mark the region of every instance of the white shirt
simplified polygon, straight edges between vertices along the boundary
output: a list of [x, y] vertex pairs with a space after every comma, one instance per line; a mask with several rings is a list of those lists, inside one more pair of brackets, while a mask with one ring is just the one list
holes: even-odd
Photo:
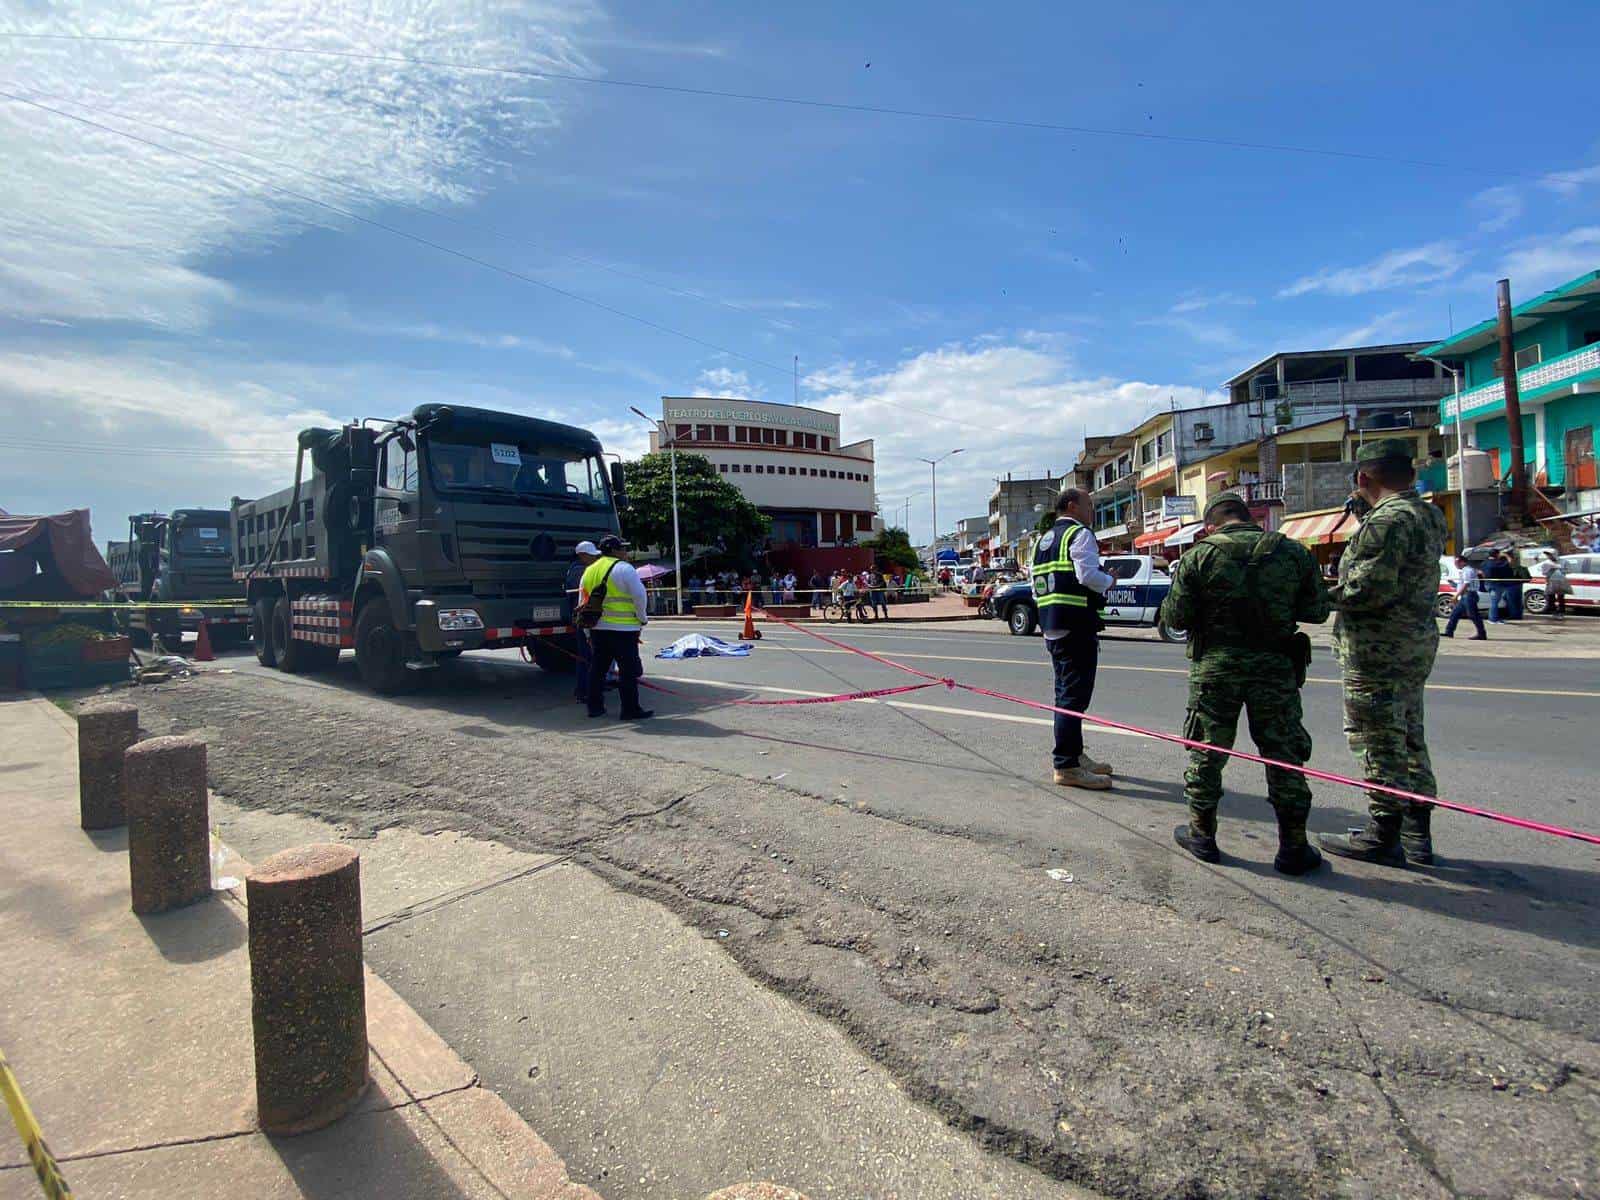
[[1469, 565], [1461, 569], [1458, 585], [1458, 594], [1465, 594], [1469, 592], [1476, 593], [1480, 591], [1480, 576], [1477, 569]]
[[597, 628], [612, 630], [640, 630], [648, 622], [647, 593], [635, 567], [630, 563], [619, 560], [611, 570], [607, 580], [607, 591], [627, 594], [633, 599], [636, 611], [639, 615], [639, 621], [625, 621], [605, 616], [598, 622]]
[[[1084, 527], [1088, 536], [1078, 537], [1075, 530], [1069, 545], [1069, 555], [1073, 563], [1078, 581], [1093, 592], [1103, 595], [1115, 581], [1110, 574], [1101, 569], [1097, 543], [1092, 531]], [[1045, 640], [1054, 640], [1067, 636], [1067, 631], [1059, 630], [1044, 633]]]

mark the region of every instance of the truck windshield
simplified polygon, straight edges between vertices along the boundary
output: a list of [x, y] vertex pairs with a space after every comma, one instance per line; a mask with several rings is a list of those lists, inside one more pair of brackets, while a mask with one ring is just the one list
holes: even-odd
[[231, 553], [231, 540], [230, 531], [226, 524], [193, 523], [180, 526], [176, 535], [176, 547], [182, 553], [211, 553], [226, 554]]
[[428, 440], [427, 457], [432, 484], [437, 492], [503, 492], [540, 500], [586, 506], [609, 507], [610, 501], [606, 473], [598, 456], [578, 448], [511, 442], [491, 442], [480, 445]]

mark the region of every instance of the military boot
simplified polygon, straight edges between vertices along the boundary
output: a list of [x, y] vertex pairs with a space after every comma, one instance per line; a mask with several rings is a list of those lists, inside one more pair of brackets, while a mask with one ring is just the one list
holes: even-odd
[[1352, 830], [1346, 835], [1321, 834], [1318, 839], [1323, 849], [1336, 855], [1393, 867], [1405, 867], [1406, 857], [1400, 845], [1400, 821], [1398, 817], [1380, 819], [1370, 818], [1366, 827]]
[[1400, 840], [1407, 861], [1420, 865], [1433, 865], [1434, 857], [1431, 836], [1431, 806], [1413, 805], [1408, 808], [1402, 820]]
[[1214, 812], [1204, 816], [1191, 815], [1189, 823], [1177, 826], [1174, 831], [1174, 841], [1200, 861], [1211, 863], [1220, 863], [1221, 854], [1215, 839], [1216, 825], [1216, 816]]
[[1320, 866], [1323, 860], [1321, 854], [1307, 842], [1304, 816], [1289, 818], [1278, 814], [1279, 846], [1274, 862], [1274, 868], [1280, 873], [1292, 876], [1308, 874]]

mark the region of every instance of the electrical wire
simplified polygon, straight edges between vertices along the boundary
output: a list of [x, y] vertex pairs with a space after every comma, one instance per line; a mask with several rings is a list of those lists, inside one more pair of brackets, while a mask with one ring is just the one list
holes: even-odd
[[[0, 89], [0, 98], [16, 102], [150, 147], [279, 192], [352, 221], [363, 224], [483, 268], [561, 296], [668, 335], [791, 378], [791, 367], [772, 363], [626, 311], [527, 274], [320, 199], [230, 165], [202, 156]], [[1005, 427], [984, 425], [879, 398], [877, 402], [951, 424], [962, 425], [988, 432], [1005, 431]], [[18, 86], [7, 82], [5, 88]]]
[[288, 455], [296, 452], [289, 450], [267, 449], [228, 449], [215, 447], [133, 446], [122, 444], [73, 442], [69, 441], [43, 441], [9, 436], [0, 443], [0, 449], [43, 453], [58, 452], [118, 454], [123, 456], [136, 455], [170, 455], [188, 458], [216, 458], [253, 457], [265, 455]]
[[861, 114], [1087, 136], [1360, 161], [1490, 176], [1564, 181], [1563, 174], [1535, 174], [1474, 165], [1360, 151], [1194, 135], [1170, 134], [1147, 130], [1085, 125], [835, 101], [805, 97], [695, 87], [502, 65], [468, 63], [415, 56], [231, 41], [81, 34], [0, 32], [0, 36], [20, 40], [93, 42], [262, 53], [296, 54], [425, 67], [462, 72], [507, 75], [550, 81]]

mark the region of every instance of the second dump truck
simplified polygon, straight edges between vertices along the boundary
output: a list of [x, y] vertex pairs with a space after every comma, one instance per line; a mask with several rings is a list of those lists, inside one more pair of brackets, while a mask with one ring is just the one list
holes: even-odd
[[288, 673], [326, 668], [351, 647], [364, 682], [381, 694], [402, 691], [442, 660], [469, 650], [521, 646], [545, 670], [570, 671], [576, 659], [575, 598], [564, 594], [564, 577], [578, 543], [618, 532], [622, 487], [620, 463], [607, 471], [598, 439], [586, 430], [537, 418], [434, 403], [399, 419], [301, 431], [295, 485], [261, 499], [232, 501], [233, 577], [244, 588], [258, 659]]
[[202, 621], [207, 622], [212, 643], [219, 649], [242, 643], [247, 637], [248, 610], [243, 603], [243, 593], [234, 581], [230, 513], [220, 509], [180, 508], [168, 513], [143, 513], [130, 516], [128, 541], [108, 541], [106, 559], [119, 584], [107, 597], [133, 606], [117, 612], [117, 622], [137, 644], [150, 645], [152, 637], [161, 637], [175, 651], [184, 632], [197, 632]]

